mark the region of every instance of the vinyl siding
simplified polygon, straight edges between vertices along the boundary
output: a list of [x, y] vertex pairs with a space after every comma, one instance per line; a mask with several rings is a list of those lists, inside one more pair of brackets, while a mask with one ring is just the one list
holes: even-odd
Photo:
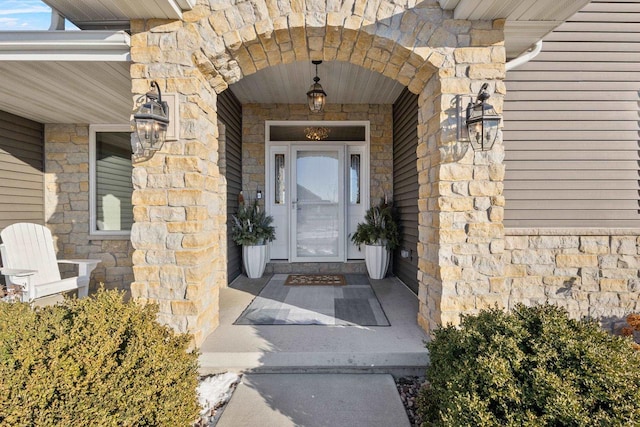
[[[417, 131], [418, 119], [418, 97], [405, 89], [393, 105], [393, 184], [394, 204], [399, 221], [401, 233], [401, 241], [400, 248], [394, 252], [394, 273], [417, 294], [418, 290], [417, 272], [418, 268], [417, 251], [418, 229], [418, 189], [417, 156], [416, 152], [418, 141]], [[411, 258], [402, 258], [400, 250], [404, 248], [411, 251]]]
[[506, 153], [505, 195], [506, 199], [505, 227], [640, 227], [639, 183], [638, 179], [640, 164], [639, 144], [640, 34], [640, 0], [628, 1], [594, 1], [545, 38], [542, 52], [530, 62], [507, 73], [506, 85], [507, 91], [504, 108], [504, 142]]
[[27, 221], [40, 224], [44, 224], [44, 186], [43, 179], [44, 157], [44, 125], [24, 118], [0, 111], [0, 229], [17, 222]]
[[228, 262], [227, 270], [229, 282], [233, 281], [242, 272], [242, 262], [241, 247], [235, 244], [231, 238], [231, 226], [232, 216], [236, 213], [238, 205], [238, 195], [242, 189], [242, 155], [241, 150], [242, 128], [242, 106], [230, 89], [223, 91], [218, 98], [218, 118], [225, 126], [226, 137], [225, 148], [226, 167], [225, 176], [227, 183], [227, 251]]

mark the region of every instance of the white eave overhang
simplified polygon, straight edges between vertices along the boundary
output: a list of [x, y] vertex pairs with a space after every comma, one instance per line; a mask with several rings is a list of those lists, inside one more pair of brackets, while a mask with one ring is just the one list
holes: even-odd
[[48, 5], [80, 28], [90, 27], [97, 21], [105, 23], [112, 22], [125, 22], [134, 19], [182, 19], [183, 12], [193, 9], [197, 0], [85, 0], [81, 1], [75, 0], [42, 0]]
[[521, 54], [585, 6], [590, 0], [488, 0], [439, 0], [440, 6], [446, 10], [453, 10], [453, 19], [480, 20], [486, 20], [505, 19], [505, 46], [507, 58], [511, 59]]
[[0, 32], [0, 110], [43, 123], [128, 123], [132, 108], [130, 65], [130, 35], [123, 31], [22, 31], [18, 32]]
[[130, 35], [123, 31], [21, 31], [19, 32], [0, 32], [0, 61], [130, 61]]

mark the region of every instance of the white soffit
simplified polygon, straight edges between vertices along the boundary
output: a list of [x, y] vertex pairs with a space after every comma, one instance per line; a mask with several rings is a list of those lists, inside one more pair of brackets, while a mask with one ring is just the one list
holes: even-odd
[[585, 6], [590, 0], [475, 0], [439, 0], [441, 7], [447, 10], [454, 10], [454, 19], [485, 20], [506, 19], [505, 30], [505, 46], [508, 58], [516, 57], [577, 12]]
[[110, 31], [16, 31], [14, 32], [0, 32], [0, 61], [26, 60], [31, 61], [76, 61], [80, 60], [87, 61], [130, 61], [130, 35], [123, 31], [114, 32]]
[[128, 21], [132, 19], [149, 19], [153, 18], [164, 19], [181, 19], [183, 11], [190, 10], [195, 6], [196, 0], [71, 0], [42, 0], [48, 5], [59, 12], [76, 25], [83, 22], [98, 21]]
[[59, 61], [0, 61], [0, 111], [4, 111], [42, 123], [96, 123], [125, 124], [129, 123], [133, 105], [133, 96], [131, 92], [130, 67], [129, 62], [81, 62]]
[[[396, 81], [376, 72], [345, 62], [331, 61], [324, 62], [318, 66], [318, 74], [320, 78], [320, 83], [327, 94], [327, 104], [392, 104], [405, 87]], [[306, 93], [312, 84], [315, 73], [315, 67], [310, 60], [285, 64], [281, 64], [266, 68], [243, 78], [229, 87], [242, 103], [264, 103], [303, 104], [307, 103]]]
[[102, 31], [21, 31], [17, 32], [0, 32], [0, 110], [43, 123], [128, 123], [133, 104], [131, 91], [130, 66], [130, 37], [126, 32]]

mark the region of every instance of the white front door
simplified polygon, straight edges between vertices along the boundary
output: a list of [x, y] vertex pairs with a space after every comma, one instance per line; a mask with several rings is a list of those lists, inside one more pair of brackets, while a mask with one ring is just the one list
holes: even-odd
[[[364, 253], [349, 241], [349, 237], [363, 219], [369, 203], [369, 122], [324, 121], [320, 122], [266, 121], [265, 182], [265, 206], [267, 213], [273, 217], [273, 224], [276, 230], [276, 240], [270, 243], [269, 259], [293, 262], [344, 262], [348, 260], [364, 259]], [[305, 141], [303, 131], [307, 126], [320, 124], [331, 128], [330, 139], [323, 141]]]
[[291, 152], [292, 162], [291, 211], [290, 258], [292, 262], [344, 261], [346, 245], [345, 220], [344, 158], [345, 146], [310, 146], [292, 146]]

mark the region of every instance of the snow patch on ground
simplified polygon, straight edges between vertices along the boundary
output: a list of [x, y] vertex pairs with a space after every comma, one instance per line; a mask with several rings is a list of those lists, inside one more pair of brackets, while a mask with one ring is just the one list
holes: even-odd
[[203, 416], [211, 415], [215, 410], [225, 404], [230, 398], [236, 385], [240, 379], [239, 374], [229, 373], [206, 377], [200, 383], [197, 389], [199, 402], [203, 409], [200, 414]]

